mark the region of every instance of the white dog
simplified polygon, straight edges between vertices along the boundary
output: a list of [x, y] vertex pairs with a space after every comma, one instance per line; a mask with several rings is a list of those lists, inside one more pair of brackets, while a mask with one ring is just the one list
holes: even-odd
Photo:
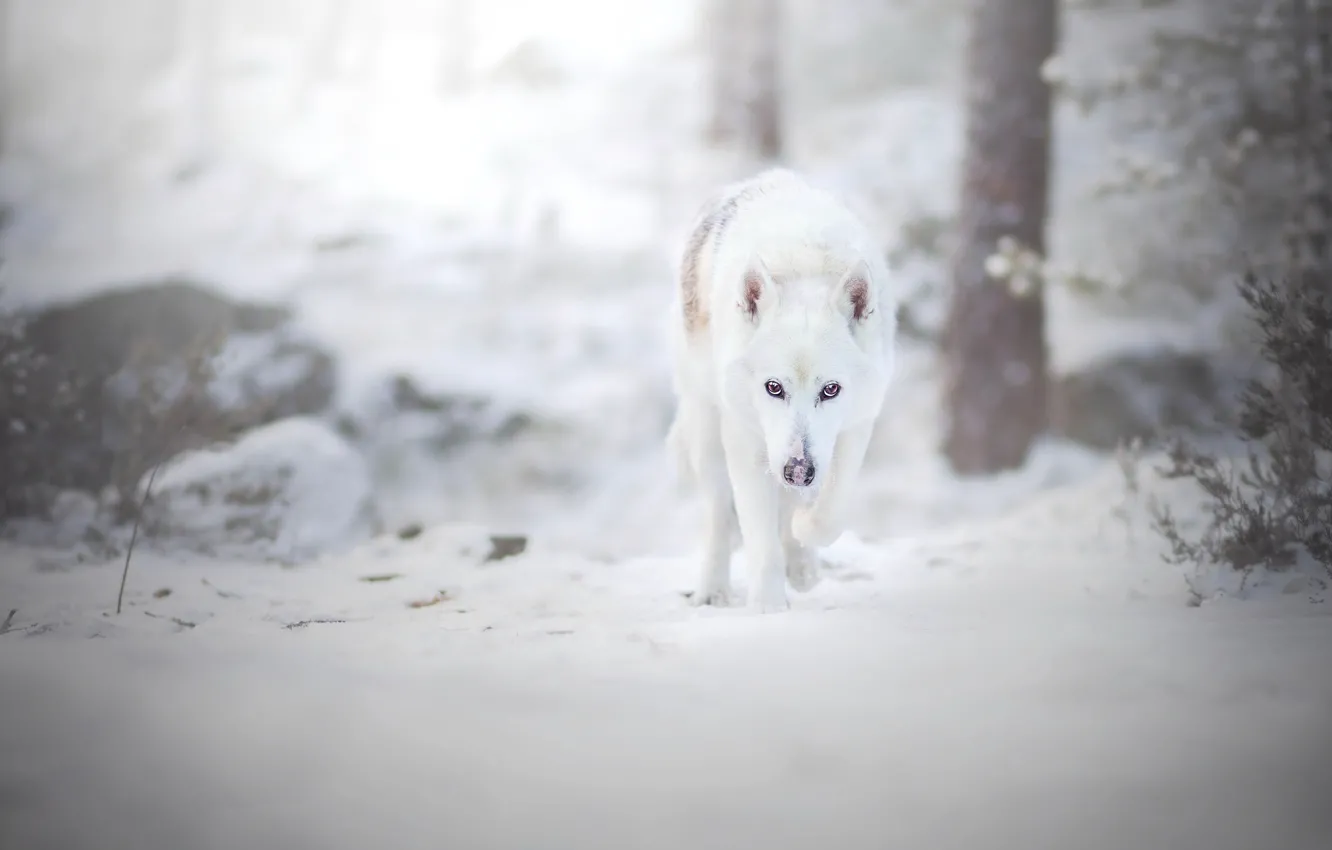
[[706, 206], [691, 233], [681, 262], [674, 339], [674, 386], [679, 405], [668, 441], [677, 454], [683, 474], [701, 486], [706, 503], [706, 546], [693, 604], [729, 605], [732, 540], [737, 519], [747, 563], [749, 606], [761, 611], [787, 610], [786, 582], [803, 591], [815, 582], [818, 562], [813, 549], [837, 538], [893, 371], [896, 303], [879, 243], [863, 221], [837, 198], [786, 169], [772, 169], [728, 187]]

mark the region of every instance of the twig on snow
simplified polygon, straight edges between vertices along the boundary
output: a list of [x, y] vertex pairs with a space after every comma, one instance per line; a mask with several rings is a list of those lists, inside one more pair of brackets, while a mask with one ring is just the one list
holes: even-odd
[[130, 539], [127, 549], [117, 599], [116, 612], [118, 616], [122, 612], [123, 597], [127, 581], [130, 563], [137, 539], [144, 509], [150, 496], [151, 488], [157, 474], [161, 466], [160, 462], [151, 469], [144, 491], [136, 511]]

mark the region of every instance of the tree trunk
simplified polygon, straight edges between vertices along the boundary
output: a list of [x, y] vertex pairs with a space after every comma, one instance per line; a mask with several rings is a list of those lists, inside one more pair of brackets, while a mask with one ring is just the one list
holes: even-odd
[[759, 160], [773, 162], [781, 158], [783, 149], [781, 65], [782, 31], [782, 0], [750, 0], [751, 14], [749, 25], [752, 29], [752, 45], [748, 70], [745, 131], [743, 138], [745, 148]]
[[13, 61], [10, 46], [11, 27], [10, 14], [10, 3], [6, 0], [0, 0], [0, 159], [7, 154], [9, 145], [8, 121], [10, 108], [10, 90]]
[[472, 0], [444, 0], [441, 10], [442, 22], [441, 69], [440, 84], [442, 92], [449, 94], [464, 91], [471, 82], [471, 52], [474, 23]]
[[777, 161], [783, 153], [781, 61], [783, 0], [711, 0], [707, 8], [706, 35], [709, 56], [712, 100], [708, 136], [713, 143], [733, 143], [759, 161]]
[[740, 114], [739, 105], [739, 85], [742, 78], [742, 68], [734, 35], [742, 28], [741, 0], [708, 0], [703, 7], [703, 33], [707, 59], [710, 92], [709, 119], [706, 134], [709, 141], [715, 144], [729, 143], [737, 137]]
[[319, 7], [322, 15], [318, 23], [318, 33], [313, 45], [313, 56], [307, 70], [307, 89], [313, 88], [317, 83], [322, 83], [339, 76], [343, 70], [343, 54], [345, 50], [345, 38], [350, 11], [348, 0], [330, 0]]
[[952, 295], [944, 336], [946, 430], [943, 449], [954, 471], [966, 475], [988, 474], [1022, 466], [1034, 441], [1046, 428], [1048, 385], [1044, 303], [1040, 286], [1019, 294], [1008, 280], [991, 277], [985, 263], [1005, 236], [1014, 239], [1022, 247], [1043, 256], [1050, 162], [1051, 92], [1041, 75], [1041, 66], [1056, 48], [1058, 0], [973, 0], [967, 50], [967, 115], [957, 250], [952, 263]]

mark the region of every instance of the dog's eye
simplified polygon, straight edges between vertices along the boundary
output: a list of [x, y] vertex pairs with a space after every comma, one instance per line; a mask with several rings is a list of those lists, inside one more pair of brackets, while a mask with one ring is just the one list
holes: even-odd
[[765, 383], [765, 389], [770, 396], [777, 398], [782, 398], [786, 395], [782, 384], [774, 380], [771, 380]]
[[840, 392], [841, 388], [840, 384], [833, 382], [829, 382], [823, 386], [820, 392], [820, 399], [829, 400], [835, 398]]

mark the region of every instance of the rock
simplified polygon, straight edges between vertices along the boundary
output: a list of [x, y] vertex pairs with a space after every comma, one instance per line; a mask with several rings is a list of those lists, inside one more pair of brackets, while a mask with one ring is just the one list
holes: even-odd
[[391, 383], [391, 404], [397, 416], [415, 416], [432, 421], [437, 429], [431, 442], [442, 452], [474, 439], [490, 439], [502, 441], [517, 435], [531, 424], [531, 417], [521, 412], [497, 411], [488, 399], [471, 396], [425, 393], [407, 376], [395, 376]]
[[18, 317], [9, 314], [0, 316], [0, 519], [46, 516], [59, 495], [74, 482], [96, 476], [104, 465], [93, 449], [101, 438], [100, 422], [87, 410], [87, 388], [78, 375], [34, 351], [27, 339], [25, 323]]
[[290, 320], [285, 308], [234, 302], [193, 281], [175, 278], [126, 287], [118, 287], [71, 302], [43, 308], [27, 321], [27, 336], [35, 349], [113, 372], [130, 359], [147, 344], [168, 356], [184, 356], [203, 338], [216, 334], [271, 331]]
[[227, 413], [233, 427], [244, 430], [281, 419], [325, 412], [331, 405], [336, 389], [336, 367], [330, 354], [283, 326], [264, 333], [235, 333], [228, 338], [216, 357], [209, 393], [218, 408]]
[[1137, 438], [1149, 445], [1174, 430], [1197, 431], [1210, 429], [1233, 416], [1238, 395], [1250, 373], [1233, 361], [1217, 356], [1163, 350], [1120, 355], [1100, 361], [1083, 370], [1056, 378], [1051, 387], [1051, 431], [1058, 436], [1102, 450], [1112, 450]]
[[406, 525], [399, 529], [396, 536], [401, 540], [406, 541], [413, 540], [419, 537], [424, 531], [424, 526], [418, 522], [414, 522]]
[[[21, 316], [24, 355], [39, 365], [21, 394], [23, 403], [5, 405], [11, 433], [17, 424], [23, 434], [0, 438], [0, 453], [25, 460], [5, 462], [42, 487], [99, 492], [110, 484], [126, 496], [149, 467], [180, 451], [197, 448], [279, 419], [322, 412], [331, 404], [337, 372], [331, 355], [296, 332], [284, 307], [236, 302], [188, 280], [171, 279], [116, 289]], [[18, 478], [6, 478], [6, 489], [14, 489]], [[19, 503], [10, 514], [33, 508]]]
[[381, 448], [395, 451], [409, 447], [417, 447], [432, 455], [446, 454], [469, 443], [477, 441], [503, 442], [517, 436], [533, 424], [532, 418], [524, 412], [501, 409], [488, 399], [466, 394], [424, 391], [413, 378], [395, 374], [386, 383], [381, 393], [355, 413], [348, 413], [341, 417], [339, 428], [349, 438], [360, 443], [373, 455]]
[[311, 418], [291, 418], [257, 428], [229, 447], [182, 453], [158, 471], [144, 515], [144, 529], [152, 541], [208, 553], [261, 558], [293, 563], [349, 548], [379, 532], [369, 468], [362, 456], [327, 424]]
[[[364, 384], [361, 392], [347, 393], [337, 427], [369, 461], [377, 492], [377, 502], [387, 523], [395, 527], [444, 517], [475, 516], [486, 511], [485, 500], [492, 497], [495, 488], [507, 488], [517, 466], [531, 468], [522, 448], [535, 434], [558, 427], [502, 402], [466, 392], [432, 387], [425, 390], [417, 381], [402, 374]], [[512, 486], [532, 486], [530, 478]]]
[[526, 551], [528, 544], [527, 536], [520, 535], [491, 535], [490, 540], [491, 549], [484, 558], [483, 562], [487, 563], [499, 561], [519, 555]]
[[23, 545], [52, 549], [71, 550], [88, 541], [90, 536], [101, 531], [99, 527], [102, 518], [98, 501], [92, 495], [76, 491], [61, 491], [52, 495], [46, 515], [42, 519], [30, 518], [18, 518], [5, 527], [5, 537]]

